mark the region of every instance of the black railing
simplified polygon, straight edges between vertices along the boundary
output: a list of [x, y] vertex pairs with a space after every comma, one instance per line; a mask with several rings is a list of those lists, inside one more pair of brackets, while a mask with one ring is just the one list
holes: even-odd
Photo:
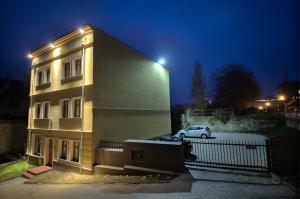
[[99, 147], [106, 148], [114, 148], [119, 149], [123, 148], [123, 142], [121, 141], [105, 140], [100, 140]]
[[270, 157], [269, 144], [268, 140], [258, 141], [229, 140], [213, 140], [209, 139], [189, 138], [184, 138], [184, 140], [190, 141], [193, 147], [191, 154], [186, 158], [185, 163], [187, 165], [191, 165], [207, 167], [211, 167], [227, 169], [232, 169], [254, 171], [270, 171], [271, 167]]

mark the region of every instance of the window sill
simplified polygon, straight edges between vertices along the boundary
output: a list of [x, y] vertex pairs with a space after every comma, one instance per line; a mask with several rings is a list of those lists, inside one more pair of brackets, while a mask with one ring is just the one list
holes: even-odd
[[79, 120], [83, 118], [80, 117], [62, 117], [58, 119], [62, 120]]
[[51, 86], [51, 82], [47, 82], [49, 83], [45, 83], [40, 85], [36, 85], [36, 90], [43, 89], [47, 88]]
[[61, 80], [61, 84], [69, 83], [70, 82], [80, 80], [82, 79], [82, 74], [80, 74], [80, 75], [68, 77], [69, 78], [65, 78]]
[[34, 157], [38, 158], [42, 158], [44, 157], [33, 154], [30, 154], [28, 155]]
[[47, 121], [51, 119], [47, 118], [34, 118], [34, 120], [39, 121], [39, 120], [42, 121]]

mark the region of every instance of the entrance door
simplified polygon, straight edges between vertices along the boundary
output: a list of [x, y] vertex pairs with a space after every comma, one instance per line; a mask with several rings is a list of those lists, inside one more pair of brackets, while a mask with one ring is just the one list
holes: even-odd
[[53, 139], [49, 139], [48, 144], [48, 160], [47, 164], [48, 166], [52, 166], [53, 156]]

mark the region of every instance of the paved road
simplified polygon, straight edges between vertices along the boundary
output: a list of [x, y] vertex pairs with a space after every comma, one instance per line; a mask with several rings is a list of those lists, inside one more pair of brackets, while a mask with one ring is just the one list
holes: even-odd
[[142, 193], [120, 194], [116, 194], [119, 189], [134, 189], [134, 187], [139, 185], [96, 185], [86, 185], [82, 184], [78, 185], [74, 184], [66, 185], [58, 184], [60, 185], [40, 185], [24, 184], [25, 179], [17, 178], [0, 184], [0, 198], [3, 199], [52, 199], [57, 198], [62, 199], [66, 198], [79, 199], [108, 199], [112, 198], [117, 199], [156, 199], [160, 198], [169, 199], [173, 199], [177, 198], [184, 199], [196, 198], [200, 199], [202, 198], [206, 199], [241, 198], [276, 198], [280, 199], [289, 198], [297, 198], [295, 194], [286, 187], [282, 185], [253, 185], [229, 183], [221, 183], [202, 181], [198, 181], [194, 183], [191, 192], [181, 193], [160, 193], [152, 194]]
[[212, 132], [212, 137], [215, 137], [217, 141], [218, 140], [240, 140], [257, 141], [263, 141], [268, 138], [264, 136], [259, 134], [249, 133], [241, 133], [233, 132], [235, 133], [223, 132]]

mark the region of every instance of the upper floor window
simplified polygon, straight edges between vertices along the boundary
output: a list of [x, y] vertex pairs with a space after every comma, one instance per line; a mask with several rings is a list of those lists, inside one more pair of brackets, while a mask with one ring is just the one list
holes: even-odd
[[82, 73], [81, 60], [82, 59], [77, 57], [64, 62], [63, 65], [62, 75], [62, 79], [65, 79], [76, 76], [80, 76]]
[[36, 106], [36, 115], [35, 115], [37, 119], [43, 118], [42, 117], [42, 104], [41, 103], [37, 103]]
[[37, 86], [45, 84], [50, 83], [50, 78], [51, 72], [50, 67], [46, 67], [46, 68], [39, 69], [37, 72], [36, 79], [36, 84]]
[[75, 76], [81, 75], [81, 58], [79, 58], [75, 60], [75, 66], [74, 70], [75, 72]]
[[35, 106], [35, 118], [38, 119], [43, 119], [41, 118], [48, 119], [50, 116], [50, 102], [38, 102], [40, 103], [36, 103]]
[[61, 117], [64, 118], [68, 118], [69, 116], [69, 108], [70, 100], [68, 99], [64, 99], [66, 100], [62, 100], [61, 105]]
[[63, 77], [64, 79], [67, 78], [71, 77], [71, 61], [67, 61], [69, 62], [65, 62], [63, 66]]
[[77, 98], [72, 100], [73, 102], [73, 117], [80, 117], [81, 115], [81, 98]]
[[81, 97], [73, 97], [75, 98], [71, 98], [63, 99], [61, 100], [60, 105], [61, 118], [80, 118], [81, 116]]

